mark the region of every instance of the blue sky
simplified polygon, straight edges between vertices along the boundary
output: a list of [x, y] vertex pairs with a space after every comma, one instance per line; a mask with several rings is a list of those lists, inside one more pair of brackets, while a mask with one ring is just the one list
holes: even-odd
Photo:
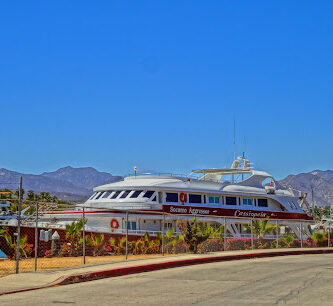
[[242, 154], [246, 137], [247, 155], [258, 169], [267, 170], [280, 179], [288, 174], [320, 169], [333, 169], [332, 160], [333, 151], [332, 132], [333, 36], [332, 1], [187, 1], [56, 1], [35, 1], [20, 3], [6, 1], [0, 2], [0, 74], [1, 138], [0, 167], [30, 173], [51, 171], [63, 166], [90, 166], [117, 174], [130, 173], [136, 164], [140, 171], [166, 171], [187, 174], [192, 168], [230, 166], [233, 154], [233, 113], [236, 118], [237, 153]]

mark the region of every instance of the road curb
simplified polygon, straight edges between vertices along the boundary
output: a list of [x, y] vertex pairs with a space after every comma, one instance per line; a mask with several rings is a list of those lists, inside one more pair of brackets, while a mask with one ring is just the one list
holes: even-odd
[[0, 296], [10, 294], [35, 290], [48, 288], [65, 285], [78, 283], [102, 279], [146, 272], [172, 268], [193, 265], [217, 262], [240, 260], [249, 259], [271, 257], [297, 255], [326, 254], [333, 253], [333, 249], [313, 250], [309, 249], [309, 250], [278, 251], [254, 253], [232, 255], [212, 256], [179, 260], [175, 260], [157, 263], [139, 265], [127, 267], [123, 267], [106, 270], [96, 271], [69, 275], [60, 277], [53, 282], [46, 285], [37, 287], [22, 289], [0, 293]]

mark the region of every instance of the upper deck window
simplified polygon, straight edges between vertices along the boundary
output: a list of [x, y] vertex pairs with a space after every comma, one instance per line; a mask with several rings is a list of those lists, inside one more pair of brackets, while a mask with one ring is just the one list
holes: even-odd
[[131, 191], [129, 190], [125, 190], [121, 196], [120, 195], [120, 199], [121, 197], [122, 199], [127, 197]]
[[220, 203], [220, 198], [217, 196], [209, 196], [208, 198], [208, 202], [211, 204], [216, 204]]
[[295, 201], [288, 201], [289, 204], [292, 209], [296, 209], [297, 211], [297, 205], [293, 202]]
[[112, 199], [116, 199], [119, 195], [121, 191], [116, 191], [111, 198]]
[[268, 203], [267, 199], [258, 199], [258, 207], [268, 207]]
[[154, 191], [146, 191], [146, 192], [143, 197], [147, 198], [151, 198], [151, 197], [154, 193]]
[[226, 200], [226, 204], [229, 205], [237, 205], [237, 198], [235, 197], [228, 197], [227, 195]]
[[96, 196], [97, 192], [93, 193], [93, 195], [88, 199], [91, 200]]
[[102, 195], [104, 192], [100, 192], [96, 197], [95, 200], [99, 199]]
[[110, 196], [111, 192], [109, 192], [109, 191], [105, 193], [102, 198], [106, 198]]
[[243, 205], [253, 205], [253, 199], [251, 198], [243, 198], [243, 202], [242, 200]]
[[166, 202], [174, 202], [174, 203], [179, 201], [178, 198], [178, 193], [166, 193]]
[[130, 198], [136, 198], [141, 194], [143, 190], [138, 190], [134, 191]]
[[201, 203], [201, 195], [197, 194], [189, 194], [189, 203]]

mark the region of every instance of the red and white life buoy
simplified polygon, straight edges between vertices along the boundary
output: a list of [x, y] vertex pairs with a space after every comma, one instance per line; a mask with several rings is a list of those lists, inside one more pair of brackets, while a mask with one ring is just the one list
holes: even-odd
[[119, 223], [116, 219], [112, 219], [110, 223], [111, 228], [114, 229], [118, 229], [119, 227]]
[[184, 193], [180, 193], [179, 198], [180, 198], [180, 202], [185, 203], [187, 200], [187, 195]]

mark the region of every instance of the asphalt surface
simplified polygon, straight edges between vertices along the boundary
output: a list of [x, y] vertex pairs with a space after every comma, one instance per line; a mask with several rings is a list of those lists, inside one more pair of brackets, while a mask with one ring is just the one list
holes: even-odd
[[205, 264], [144, 273], [76, 284], [7, 295], [0, 297], [0, 305], [45, 305], [56, 304], [93, 305], [127, 305], [131, 304], [148, 305], [280, 305], [288, 304], [293, 305], [333, 305], [333, 253], [323, 255], [308, 255], [277, 257]]

